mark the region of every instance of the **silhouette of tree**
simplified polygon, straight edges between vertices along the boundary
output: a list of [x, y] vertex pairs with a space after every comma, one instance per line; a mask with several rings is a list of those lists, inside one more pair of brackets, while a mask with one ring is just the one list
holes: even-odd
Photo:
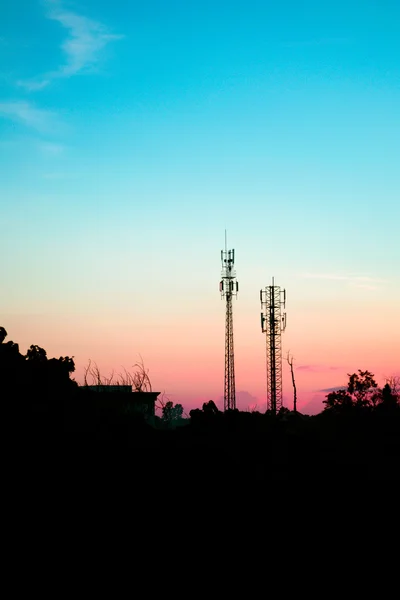
[[[75, 371], [75, 364], [73, 358], [75, 357], [71, 357], [65, 356], [67, 357], [59, 357], [58, 361], [66, 372], [71, 373]], [[50, 360], [54, 360], [56, 359], [52, 359]]]
[[282, 406], [281, 406], [277, 414], [278, 418], [286, 418], [290, 413], [290, 409], [286, 407]]
[[162, 420], [166, 423], [170, 425], [178, 422], [183, 416], [183, 405], [179, 404], [174, 405], [172, 401], [167, 401], [162, 409]]
[[47, 358], [47, 354], [45, 350], [37, 345], [31, 345], [27, 352], [26, 357], [28, 361], [42, 362], [42, 363], [48, 360]]
[[19, 354], [19, 346], [18, 344], [11, 341], [6, 342], [4, 341], [8, 334], [4, 327], [0, 327], [0, 342], [3, 353], [8, 353], [10, 356], [13, 355], [15, 356]]
[[344, 389], [338, 389], [340, 390], [330, 392], [326, 397], [326, 400], [323, 400], [323, 402], [326, 406], [325, 405], [325, 410], [335, 410], [348, 409], [353, 407], [353, 401], [351, 395]]
[[399, 406], [398, 401], [398, 395], [393, 392], [390, 385], [386, 383], [383, 388], [380, 395], [380, 401], [377, 405], [382, 409], [386, 409], [391, 411]]
[[386, 377], [386, 382], [390, 387], [393, 395], [396, 396], [398, 401], [400, 401], [400, 376], [394, 375], [393, 375], [389, 377]]
[[196, 409], [191, 409], [189, 412], [190, 419], [194, 422], [198, 422], [201, 418], [203, 414], [202, 410], [198, 408], [194, 408]]
[[190, 419], [192, 424], [202, 427], [217, 423], [222, 418], [229, 412], [235, 412], [233, 411], [227, 411], [226, 413], [220, 412], [213, 400], [203, 403], [202, 409], [198, 409], [200, 408], [190, 410], [189, 413]]
[[15, 393], [16, 386], [17, 384], [21, 392], [25, 383], [25, 374], [24, 370], [25, 362], [24, 357], [20, 354], [18, 345], [12, 341], [5, 342], [8, 333], [4, 327], [0, 327], [0, 391], [2, 395], [8, 396]]
[[330, 409], [338, 410], [349, 409], [356, 407], [363, 408], [374, 406], [379, 402], [381, 395], [380, 391], [372, 373], [368, 371], [358, 370], [358, 373], [348, 374], [349, 378], [347, 389], [340, 389], [329, 393], [323, 401], [325, 405], [325, 410]]
[[48, 359], [46, 351], [38, 345], [31, 345], [25, 356], [20, 353], [18, 344], [11, 341], [5, 342], [7, 332], [4, 327], [0, 327], [0, 386], [3, 393], [10, 398], [17, 397], [27, 401], [28, 397], [31, 407], [33, 402], [49, 399], [68, 391], [77, 386], [76, 382], [70, 379], [70, 375], [75, 369], [73, 357], [63, 357]]
[[372, 395], [378, 386], [374, 378], [374, 376], [371, 372], [358, 370], [358, 373], [348, 374], [349, 380], [347, 391], [353, 397], [355, 405], [360, 406], [367, 406], [371, 405], [372, 401], [371, 399]]
[[216, 405], [213, 400], [211, 400], [203, 404], [203, 406], [202, 408], [204, 413], [210, 415], [216, 415], [220, 412], [219, 411]]

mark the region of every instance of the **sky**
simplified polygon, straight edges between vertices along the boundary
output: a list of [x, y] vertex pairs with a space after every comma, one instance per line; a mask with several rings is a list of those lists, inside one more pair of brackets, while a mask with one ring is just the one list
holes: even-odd
[[[346, 385], [348, 373], [369, 369], [381, 386], [386, 376], [400, 374], [400, 9], [399, 0], [284, 0], [280, 2], [231, 0], [131, 0], [1, 0], [0, 5], [0, 323], [24, 353], [32, 343], [45, 348], [49, 357], [74, 356], [78, 383], [90, 358], [105, 376], [131, 368], [142, 357], [154, 389], [189, 410], [211, 399], [223, 407], [225, 304], [218, 291], [225, 229], [229, 248], [234, 248], [239, 292], [233, 306], [237, 408], [266, 410], [266, 341], [260, 326], [260, 290], [274, 282], [286, 291], [287, 328], [282, 337], [283, 353], [293, 355], [299, 410], [310, 415], [321, 410], [326, 391]], [[291, 408], [293, 396], [289, 365], [282, 361], [284, 405]]]

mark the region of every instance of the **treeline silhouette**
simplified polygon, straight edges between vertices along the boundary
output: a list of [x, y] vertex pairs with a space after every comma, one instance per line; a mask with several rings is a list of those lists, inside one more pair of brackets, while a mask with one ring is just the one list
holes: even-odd
[[327, 393], [325, 407], [319, 415], [309, 416], [283, 408], [278, 414], [243, 411], [220, 411], [212, 400], [191, 411], [188, 418], [183, 418], [183, 408], [169, 401], [163, 404], [161, 415], [149, 420], [143, 414], [126, 410], [126, 403], [117, 402], [112, 394], [85, 394], [71, 377], [75, 369], [73, 357], [48, 358], [45, 350], [32, 344], [25, 354], [21, 354], [18, 344], [6, 340], [7, 333], [3, 326], [0, 330], [0, 391], [4, 403], [13, 407], [12, 431], [21, 453], [38, 456], [59, 472], [62, 467], [69, 485], [85, 487], [107, 481], [132, 491], [148, 486], [161, 492], [166, 486], [182, 489], [189, 485], [203, 490], [242, 489], [256, 492], [266, 487], [292, 489], [317, 482], [333, 486], [370, 482], [399, 481], [400, 461], [400, 409], [399, 378], [393, 377], [381, 390], [368, 370], [350, 374], [347, 388]]

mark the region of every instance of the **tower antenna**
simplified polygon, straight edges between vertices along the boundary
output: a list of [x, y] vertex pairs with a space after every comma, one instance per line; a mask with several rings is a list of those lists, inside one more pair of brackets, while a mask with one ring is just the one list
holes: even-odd
[[276, 414], [282, 406], [282, 346], [281, 335], [286, 327], [286, 313], [282, 313], [282, 307], [285, 308], [286, 298], [286, 290], [281, 290], [279, 286], [274, 285], [274, 278], [272, 278], [272, 285], [260, 291], [261, 311], [261, 325], [262, 333], [266, 333], [267, 379], [267, 409]]
[[236, 273], [234, 267], [235, 250], [227, 250], [227, 233], [225, 229], [225, 250], [221, 250], [222, 275], [221, 273], [220, 289], [221, 297], [226, 299], [225, 336], [225, 365], [224, 388], [224, 411], [236, 408], [235, 379], [234, 360], [233, 325], [232, 298], [238, 294], [238, 283], [236, 280]]

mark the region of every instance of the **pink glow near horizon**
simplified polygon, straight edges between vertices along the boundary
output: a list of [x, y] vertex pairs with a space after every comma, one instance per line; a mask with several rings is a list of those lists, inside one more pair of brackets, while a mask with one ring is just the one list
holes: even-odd
[[[218, 313], [202, 317], [194, 329], [191, 319], [177, 315], [165, 323], [158, 324], [146, 319], [147, 325], [139, 323], [128, 323], [116, 317], [105, 321], [96, 316], [61, 315], [7, 315], [3, 322], [9, 334], [8, 338], [18, 342], [24, 354], [31, 344], [38, 344], [46, 349], [48, 356], [74, 356], [76, 367], [74, 378], [79, 384], [83, 384], [83, 371], [89, 359], [97, 363], [103, 376], [108, 377], [113, 369], [117, 374], [125, 368], [130, 371], [141, 356], [151, 379], [153, 390], [165, 393], [172, 401], [181, 403], [187, 411], [211, 399], [218, 404], [223, 395], [224, 348], [223, 343], [223, 307], [218, 306]], [[285, 359], [287, 349], [293, 354], [298, 397], [298, 409], [318, 413], [323, 407], [322, 402], [327, 392], [320, 391], [347, 385], [348, 374], [364, 368], [372, 371], [379, 385], [383, 385], [385, 376], [399, 374], [399, 342], [396, 332], [387, 329], [388, 315], [377, 315], [382, 323], [376, 322], [374, 329], [368, 327], [365, 311], [361, 311], [361, 316], [343, 320], [345, 335], [340, 329], [337, 319], [320, 320], [310, 333], [309, 322], [303, 321], [303, 316], [294, 314], [291, 323], [283, 337], [283, 382], [284, 404], [291, 409], [293, 396], [290, 371]], [[235, 339], [235, 363], [237, 406], [242, 410], [265, 406], [266, 386], [265, 341], [254, 320], [243, 319], [237, 308]]]

